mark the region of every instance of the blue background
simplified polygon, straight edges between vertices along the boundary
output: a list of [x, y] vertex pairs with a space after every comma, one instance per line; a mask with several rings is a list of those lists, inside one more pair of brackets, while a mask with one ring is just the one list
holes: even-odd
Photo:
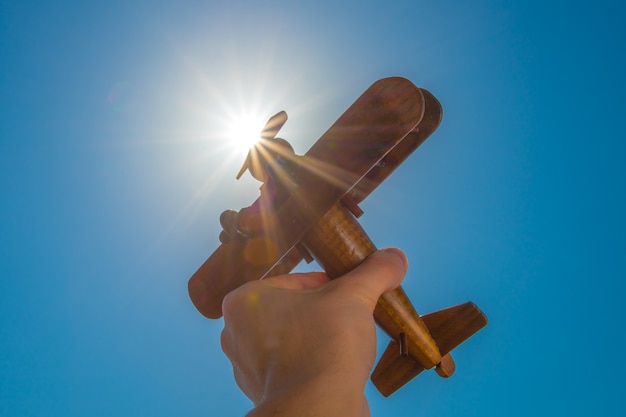
[[428, 141], [364, 203], [363, 224], [378, 246], [399, 246], [412, 262], [404, 287], [422, 314], [471, 299], [489, 315], [490, 325], [456, 350], [457, 373], [447, 381], [427, 372], [387, 400], [367, 386], [372, 416], [411, 415], [437, 416], [620, 415], [624, 409], [623, 313], [626, 243], [624, 99], [624, 9], [620, 2], [604, 0], [589, 2], [480, 0], [476, 1], [111, 1], [0, 2], [0, 416], [241, 416], [252, 406], [236, 387], [229, 364], [218, 346], [222, 322], [204, 319], [187, 299], [186, 280], [217, 246], [219, 212], [248, 205], [256, 197], [258, 185], [248, 176], [237, 183], [234, 178], [243, 158], [224, 134], [230, 120], [243, 112], [258, 112], [265, 118], [284, 108], [291, 118], [280, 133], [302, 154], [374, 80], [398, 74], [431, 91], [444, 104], [444, 122]]

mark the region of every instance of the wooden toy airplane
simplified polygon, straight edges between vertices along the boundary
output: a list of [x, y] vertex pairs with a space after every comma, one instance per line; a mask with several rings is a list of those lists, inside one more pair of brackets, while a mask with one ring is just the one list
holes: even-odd
[[[262, 132], [260, 141], [251, 149], [237, 179], [247, 170], [263, 183], [260, 197], [250, 206], [239, 211], [227, 210], [219, 217], [223, 230], [220, 236], [221, 244], [188, 281], [190, 299], [201, 313], [210, 318], [222, 317], [221, 305], [225, 294], [247, 282], [289, 272], [303, 259], [309, 262], [315, 259], [332, 279], [350, 271], [377, 249], [355, 218], [363, 214], [358, 205], [438, 127], [442, 114], [441, 105], [433, 95], [402, 78], [395, 77], [379, 80], [361, 95], [313, 146], [304, 156], [297, 156], [287, 141], [275, 137], [287, 119], [286, 112], [281, 112], [271, 118]], [[425, 369], [435, 368], [439, 376], [449, 377], [456, 368], [449, 352], [484, 326], [488, 321], [481, 311], [470, 302], [419, 317], [402, 287], [381, 296], [374, 313], [376, 322], [392, 339], [372, 374], [372, 382], [384, 396], [389, 396]]]

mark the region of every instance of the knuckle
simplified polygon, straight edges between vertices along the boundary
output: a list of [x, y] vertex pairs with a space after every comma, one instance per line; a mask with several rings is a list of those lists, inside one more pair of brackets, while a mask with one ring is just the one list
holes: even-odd
[[229, 354], [231, 346], [232, 346], [230, 340], [230, 332], [225, 328], [223, 329], [220, 335], [220, 343], [222, 351], [228, 356], [226, 357], [230, 357]]
[[254, 288], [256, 281], [246, 283], [235, 289], [225, 295], [222, 301], [222, 311], [224, 316], [226, 317], [239, 310], [252, 293], [257, 292]]

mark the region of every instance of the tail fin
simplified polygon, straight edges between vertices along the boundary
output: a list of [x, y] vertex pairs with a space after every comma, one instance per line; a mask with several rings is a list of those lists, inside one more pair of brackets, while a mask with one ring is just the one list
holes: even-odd
[[[487, 324], [487, 319], [474, 303], [469, 302], [425, 315], [421, 317], [428, 328], [430, 333], [437, 344], [442, 355], [447, 356], [446, 361], [452, 361], [448, 353]], [[425, 369], [419, 362], [410, 357], [401, 357], [400, 348], [397, 342], [392, 339], [371, 376], [372, 381], [383, 396], [387, 397], [411, 380]]]

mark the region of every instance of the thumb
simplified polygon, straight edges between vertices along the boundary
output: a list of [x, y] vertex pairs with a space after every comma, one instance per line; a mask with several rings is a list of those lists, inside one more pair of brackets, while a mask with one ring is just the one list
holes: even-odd
[[388, 248], [376, 251], [352, 271], [335, 280], [331, 283], [335, 287], [335, 291], [342, 292], [347, 296], [357, 296], [366, 302], [373, 310], [380, 296], [384, 293], [392, 290], [398, 287], [404, 278], [408, 267], [408, 261], [405, 254], [399, 249], [395, 248]]

